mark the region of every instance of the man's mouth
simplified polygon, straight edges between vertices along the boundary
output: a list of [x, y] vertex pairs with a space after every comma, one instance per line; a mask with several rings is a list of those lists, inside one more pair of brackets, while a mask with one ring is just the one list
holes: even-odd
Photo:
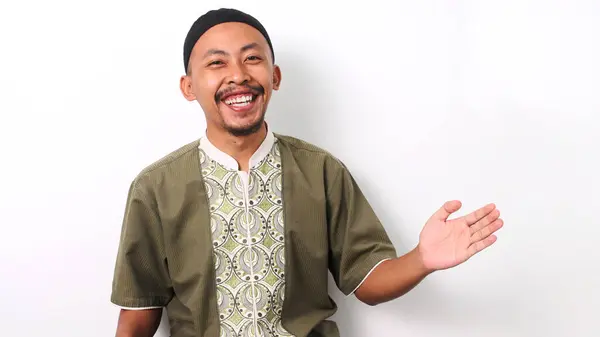
[[219, 91], [215, 96], [216, 102], [220, 102], [232, 110], [238, 113], [247, 113], [252, 111], [264, 93], [264, 89], [259, 85], [250, 85], [248, 84], [243, 87], [237, 88], [230, 88], [227, 90]]
[[241, 108], [246, 107], [253, 103], [257, 97], [258, 96], [251, 93], [245, 93], [243, 94], [232, 95], [223, 99], [222, 102], [231, 107], [237, 108]]
[[221, 101], [223, 103], [230, 109], [238, 113], [247, 113], [253, 110], [260, 96], [256, 94], [249, 92], [242, 93], [238, 93], [224, 97]]

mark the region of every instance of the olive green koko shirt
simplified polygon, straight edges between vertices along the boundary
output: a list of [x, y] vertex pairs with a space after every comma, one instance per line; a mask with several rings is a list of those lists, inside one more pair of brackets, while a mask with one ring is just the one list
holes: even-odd
[[396, 257], [396, 252], [383, 227], [347, 168], [331, 154], [311, 144], [292, 137], [270, 133], [251, 160], [249, 173], [238, 171], [236, 162], [202, 138], [180, 148], [144, 169], [130, 185], [113, 281], [111, 301], [119, 306], [132, 309], [166, 308], [173, 337], [264, 336], [339, 337], [337, 324], [327, 319], [338, 309], [328, 292], [328, 272], [332, 275], [338, 288], [346, 295], [353, 293], [375, 267], [384, 260]]

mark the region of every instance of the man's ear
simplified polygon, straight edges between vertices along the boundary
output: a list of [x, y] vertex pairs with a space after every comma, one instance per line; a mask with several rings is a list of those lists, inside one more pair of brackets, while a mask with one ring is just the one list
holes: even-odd
[[196, 96], [193, 90], [192, 84], [190, 76], [186, 75], [182, 76], [181, 75], [180, 84], [180, 89], [183, 95], [188, 101], [192, 101], [196, 100]]
[[273, 88], [274, 90], [278, 90], [280, 86], [282, 77], [280, 67], [276, 65], [274, 65], [273, 74]]

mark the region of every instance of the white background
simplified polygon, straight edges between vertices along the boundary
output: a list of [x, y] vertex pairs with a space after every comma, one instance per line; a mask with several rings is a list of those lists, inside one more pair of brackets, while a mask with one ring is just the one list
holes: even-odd
[[[263, 22], [272, 36], [278, 64], [282, 67], [283, 81], [270, 106], [268, 118], [274, 131], [299, 137], [330, 150], [350, 167], [402, 254], [416, 245], [423, 222], [447, 199], [461, 199], [465, 205], [458, 215], [495, 201], [506, 223], [493, 247], [459, 267], [432, 275], [405, 297], [374, 308], [331, 290], [341, 310], [335, 316], [344, 337], [382, 336], [443, 337], [545, 336], [552, 337], [600, 336], [599, 216], [600, 128], [600, 1], [363, 1], [354, 3], [259, 1], [197, 1], [36, 1], [3, 1], [0, 6], [0, 142], [2, 158], [0, 273], [0, 336], [113, 337], [119, 310], [108, 302], [126, 193], [131, 180], [144, 166], [203, 134], [205, 122], [198, 105], [184, 100], [179, 91], [184, 36], [192, 22], [208, 9], [231, 6], [247, 11]], [[159, 335], [166, 336], [164, 324]]]

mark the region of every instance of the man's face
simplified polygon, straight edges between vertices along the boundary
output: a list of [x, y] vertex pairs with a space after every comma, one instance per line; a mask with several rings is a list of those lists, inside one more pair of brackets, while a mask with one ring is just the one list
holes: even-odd
[[260, 32], [251, 26], [241, 23], [223, 23], [210, 28], [197, 42], [192, 52], [190, 59], [188, 76], [182, 76], [181, 87], [184, 96], [189, 100], [197, 100], [205, 113], [209, 126], [215, 127], [220, 131], [224, 131], [236, 136], [243, 136], [258, 131], [262, 125], [272, 91], [279, 88], [281, 77], [280, 69], [273, 64], [270, 48], [266, 40]]

